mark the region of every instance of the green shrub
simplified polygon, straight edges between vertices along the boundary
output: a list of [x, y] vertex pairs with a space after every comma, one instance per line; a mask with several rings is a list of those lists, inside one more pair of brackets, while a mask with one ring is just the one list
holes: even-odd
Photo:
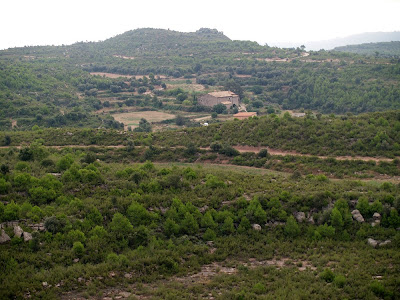
[[206, 241], [212, 241], [216, 239], [216, 235], [215, 231], [210, 228], [207, 228], [203, 236], [203, 239]]
[[78, 257], [82, 257], [82, 254], [83, 256], [85, 250], [83, 245], [82, 243], [78, 241], [79, 242], [75, 242], [74, 241], [72, 250], [75, 256]]
[[335, 278], [335, 274], [328, 268], [325, 268], [323, 272], [319, 275], [321, 279], [325, 280], [327, 282], [333, 282], [334, 278]]
[[300, 232], [300, 229], [294, 217], [293, 216], [289, 216], [288, 218], [285, 226], [284, 229], [286, 235], [293, 238], [294, 237], [298, 236]]
[[345, 276], [341, 275], [336, 275], [333, 281], [333, 282], [335, 285], [341, 288], [346, 284], [346, 280]]
[[262, 294], [266, 293], [266, 288], [264, 284], [260, 282], [254, 285], [252, 289], [254, 293], [258, 294]]
[[372, 292], [376, 295], [380, 297], [384, 297], [386, 293], [386, 291], [384, 285], [380, 282], [378, 281], [374, 281], [370, 284], [370, 288]]

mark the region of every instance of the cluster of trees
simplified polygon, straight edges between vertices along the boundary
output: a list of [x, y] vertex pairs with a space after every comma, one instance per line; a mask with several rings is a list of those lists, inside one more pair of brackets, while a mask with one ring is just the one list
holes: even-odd
[[393, 157], [399, 155], [400, 115], [397, 111], [382, 113], [373, 113], [356, 116], [348, 115], [340, 117], [333, 115], [325, 116], [309, 113], [303, 118], [292, 117], [288, 112], [280, 117], [274, 114], [268, 116], [256, 117], [246, 120], [220, 123], [197, 129], [186, 129], [187, 134], [181, 134], [177, 132], [162, 132], [153, 136], [155, 143], [159, 140], [171, 146], [176, 145], [187, 145], [193, 140], [197, 146], [207, 147], [214, 141], [234, 145], [265, 146], [287, 150], [296, 150], [302, 153], [318, 155], [341, 155], [380, 156]]

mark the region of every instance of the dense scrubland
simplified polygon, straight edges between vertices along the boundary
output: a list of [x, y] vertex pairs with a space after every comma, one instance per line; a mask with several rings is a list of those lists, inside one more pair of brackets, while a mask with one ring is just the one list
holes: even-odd
[[[151, 163], [133, 164], [97, 161], [95, 153], [80, 149], [50, 150], [38, 147], [32, 159], [26, 160], [20, 152], [5, 150], [1, 152], [2, 161], [8, 163], [2, 165], [1, 192], [2, 196], [1, 219], [6, 222], [17, 221], [23, 230], [32, 232], [31, 224], [44, 223], [44, 231], [33, 232], [33, 238], [28, 242], [14, 235], [12, 227], [6, 227], [5, 231], [11, 238], [10, 242], [1, 246], [2, 281], [1, 294], [5, 297], [41, 296], [49, 298], [69, 292], [91, 296], [100, 296], [103, 290], [113, 286], [137, 295], [142, 293], [160, 297], [196, 297], [211, 294], [218, 298], [244, 297], [250, 293], [251, 297], [278, 297], [290, 293], [295, 297], [391, 297], [398, 297], [398, 252], [399, 234], [395, 229], [400, 226], [398, 186], [388, 182], [332, 181], [323, 176], [291, 176], [280, 173], [260, 173], [234, 168], [219, 169], [200, 165], [178, 166], [173, 164], [161, 165]], [[212, 281], [204, 285], [188, 282], [183, 278], [197, 274], [205, 266], [216, 264]], [[387, 245], [375, 248], [366, 243], [367, 238], [392, 241]], [[353, 220], [350, 212], [357, 208], [366, 220], [365, 224]], [[381, 215], [381, 224], [374, 227], [370, 224], [374, 212]], [[280, 288], [282, 282], [299, 282], [284, 288]], [[226, 267], [232, 268], [231, 274], [217, 271]], [[252, 224], [260, 224], [261, 231], [253, 229]], [[153, 284], [158, 287], [150, 292], [147, 288]], [[302, 213], [304, 218], [293, 218]]]
[[[181, 33], [167, 30], [139, 29], [119, 35], [103, 42], [54, 47], [25, 47], [0, 51], [0, 267], [0, 299], [40, 298], [49, 299], [101, 298], [162, 299], [399, 299], [400, 241], [400, 166], [399, 59], [391, 54], [368, 56], [346, 52], [306, 51], [302, 48], [281, 49], [246, 41], [232, 41], [217, 30], [201, 29], [194, 33]], [[229, 117], [236, 110], [199, 106], [196, 101], [202, 93], [226, 89], [237, 92], [248, 111], [258, 111], [258, 117], [240, 121]], [[116, 113], [161, 111], [176, 117], [152, 123], [142, 118], [136, 128], [124, 131], [124, 125], [113, 118]], [[211, 114], [206, 127], [195, 120]], [[292, 109], [306, 113], [303, 118], [293, 117]], [[110, 73], [103, 77], [92, 72]], [[156, 125], [163, 130], [153, 132]]]

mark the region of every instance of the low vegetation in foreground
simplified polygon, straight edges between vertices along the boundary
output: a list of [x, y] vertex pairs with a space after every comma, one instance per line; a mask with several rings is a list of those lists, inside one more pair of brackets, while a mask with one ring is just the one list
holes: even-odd
[[2, 298], [55, 298], [122, 296], [131, 298], [152, 297], [156, 299], [175, 298], [259, 299], [294, 298], [381, 298], [394, 299], [399, 297], [399, 268], [400, 218], [398, 214], [400, 207], [399, 186], [388, 182], [379, 183], [341, 180], [330, 180], [323, 176], [298, 176], [237, 167], [221, 168], [203, 165], [155, 164], [149, 161], [141, 164], [123, 164], [113, 161], [98, 161], [93, 153], [84, 149], [52, 151], [39, 147], [32, 160], [22, 160], [20, 153], [11, 150], [1, 151], [0, 206], [0, 217], [2, 221], [2, 239], [6, 235], [11, 239], [0, 246], [1, 282], [0, 293]]

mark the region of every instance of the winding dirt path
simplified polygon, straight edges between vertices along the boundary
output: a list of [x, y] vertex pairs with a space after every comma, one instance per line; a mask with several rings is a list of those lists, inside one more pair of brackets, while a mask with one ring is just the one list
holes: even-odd
[[[263, 149], [267, 149], [269, 154], [274, 156], [278, 155], [283, 156], [289, 155], [296, 156], [312, 157], [316, 157], [320, 159], [324, 159], [333, 158], [337, 160], [359, 160], [364, 161], [387, 162], [391, 162], [394, 160], [390, 158], [380, 157], [356, 156], [323, 156], [308, 154], [304, 154], [294, 151], [290, 151], [259, 146], [258, 147], [250, 146], [231, 146], [237, 150], [241, 153], [252, 152], [256, 153]], [[125, 145], [118, 144], [120, 145], [62, 145], [46, 146], [44, 147], [56, 149], [71, 148], [103, 148], [118, 149], [126, 147]], [[19, 149], [23, 146], [1, 146], [0, 149], [7, 149], [12, 147]], [[201, 150], [210, 150], [210, 147], [200, 147]], [[172, 149], [180, 148], [184, 148], [184, 146], [179, 146], [175, 147], [169, 147]]]
[[372, 161], [379, 162], [383, 161], [387, 162], [391, 162], [394, 160], [393, 159], [381, 157], [356, 156], [321, 156], [308, 154], [304, 154], [294, 151], [289, 151], [277, 149], [266, 147], [241, 146], [240, 146], [232, 146], [241, 153], [246, 152], [253, 152], [257, 153], [258, 152], [262, 149], [267, 149], [269, 154], [272, 155], [279, 155], [283, 156], [287, 155], [300, 156], [313, 157], [317, 157], [321, 159], [324, 159], [333, 158], [337, 160], [353, 160]]

